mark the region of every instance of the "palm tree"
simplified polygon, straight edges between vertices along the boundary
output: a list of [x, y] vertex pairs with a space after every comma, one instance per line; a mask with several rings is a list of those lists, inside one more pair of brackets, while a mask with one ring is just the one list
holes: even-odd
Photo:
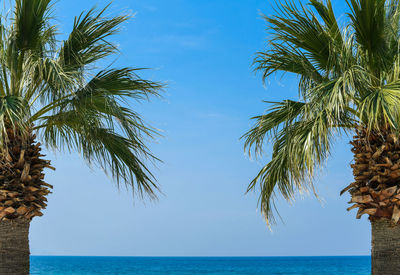
[[140, 115], [129, 108], [129, 102], [148, 100], [151, 95], [157, 96], [162, 86], [158, 83], [142, 79], [137, 75], [138, 69], [130, 68], [99, 68], [99, 61], [118, 52], [117, 47], [109, 39], [130, 16], [106, 16], [107, 8], [100, 10], [92, 9], [75, 18], [72, 31], [64, 42], [56, 39], [57, 28], [53, 23], [53, 4], [51, 0], [14, 0], [10, 12], [2, 15], [0, 25], [0, 274], [29, 274], [29, 253], [28, 234], [30, 221], [35, 217], [43, 215], [41, 211], [46, 207], [46, 196], [53, 187], [44, 181], [44, 168], [54, 169], [40, 152], [42, 144], [54, 150], [78, 151], [89, 164], [96, 164], [111, 175], [117, 183], [129, 187], [140, 196], [155, 197], [158, 189], [153, 176], [147, 165], [157, 160], [143, 142], [158, 135], [158, 131], [144, 123]]
[[246, 148], [250, 155], [261, 156], [265, 139], [273, 142], [272, 158], [249, 184], [248, 191], [260, 187], [260, 207], [267, 220], [273, 223], [274, 200], [278, 192], [287, 200], [293, 200], [296, 191], [313, 190], [313, 177], [329, 155], [334, 139], [341, 134], [350, 137], [354, 156], [353, 171], [356, 180], [342, 191], [350, 191], [352, 205], [348, 210], [358, 208], [357, 218], [368, 213], [372, 228], [372, 274], [396, 274], [400, 268], [400, 143], [399, 139], [400, 119], [400, 5], [398, 0], [347, 0], [349, 14], [338, 24], [330, 0], [309, 0], [307, 5], [286, 1], [278, 3], [274, 16], [264, 16], [271, 34], [266, 50], [257, 54], [255, 61], [255, 70], [261, 72], [264, 80], [274, 73], [291, 73], [299, 77], [299, 100], [285, 100], [281, 102], [271, 102], [265, 114], [254, 117], [255, 123], [251, 130], [244, 135]]

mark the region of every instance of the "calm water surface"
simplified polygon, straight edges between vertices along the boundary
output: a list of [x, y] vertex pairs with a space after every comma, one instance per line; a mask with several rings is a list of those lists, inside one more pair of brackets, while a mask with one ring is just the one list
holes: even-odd
[[270, 274], [315, 275], [335, 275], [339, 274], [346, 275], [370, 275], [370, 257], [366, 256], [342, 257], [67, 257], [31, 256], [31, 274], [127, 274], [150, 275], [162, 274], [175, 275], [185, 275], [212, 274], [216, 275], [233, 274], [247, 275]]

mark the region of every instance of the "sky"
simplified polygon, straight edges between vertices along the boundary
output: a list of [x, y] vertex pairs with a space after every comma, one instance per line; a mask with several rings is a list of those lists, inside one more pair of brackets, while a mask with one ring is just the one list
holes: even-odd
[[[352, 181], [350, 144], [346, 138], [338, 139], [331, 156], [315, 181], [320, 199], [307, 195], [300, 195], [294, 204], [288, 204], [278, 195], [278, 206], [282, 220], [269, 230], [258, 208], [258, 192], [246, 194], [247, 185], [270, 156], [269, 144], [263, 159], [257, 160], [251, 159], [244, 153], [241, 137], [251, 126], [250, 117], [264, 113], [267, 106], [262, 100], [277, 101], [297, 96], [297, 78], [291, 75], [272, 76], [264, 86], [259, 75], [254, 73], [251, 64], [256, 52], [265, 49], [267, 36], [261, 14], [273, 14], [272, 0], [113, 0], [109, 14], [134, 13], [134, 18], [123, 26], [121, 33], [111, 39], [119, 45], [121, 54], [117, 59], [109, 60], [116, 67], [152, 68], [141, 73], [142, 77], [168, 84], [161, 98], [153, 98], [150, 103], [132, 104], [133, 109], [142, 113], [148, 123], [162, 130], [163, 136], [148, 144], [154, 154], [164, 161], [152, 169], [162, 190], [158, 201], [140, 200], [124, 188], [120, 189], [96, 167], [89, 168], [78, 154], [54, 153], [47, 150], [47, 156], [58, 170], [47, 172], [46, 181], [54, 185], [53, 193], [48, 198], [48, 207], [44, 212], [45, 216], [33, 219], [30, 232], [30, 246], [33, 255], [127, 256], [313, 256], [336, 255], [368, 255], [370, 251], [370, 226], [366, 217], [356, 221], [354, 212], [346, 212], [350, 195], [339, 196], [339, 192]], [[65, 34], [71, 30], [74, 16], [96, 5], [101, 8], [109, 1], [95, 0], [58, 0], [55, 7], [60, 33]], [[344, 12], [342, 3], [335, 7], [339, 15]]]

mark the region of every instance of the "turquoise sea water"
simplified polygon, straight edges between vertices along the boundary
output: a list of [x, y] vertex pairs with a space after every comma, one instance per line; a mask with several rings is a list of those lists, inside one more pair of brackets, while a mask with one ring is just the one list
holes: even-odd
[[157, 275], [161, 274], [176, 275], [189, 275], [208, 274], [219, 275], [232, 274], [249, 275], [270, 274], [313, 275], [339, 275], [365, 275], [370, 274], [370, 257], [366, 256], [342, 257], [69, 257], [31, 256], [31, 274], [119, 274]]

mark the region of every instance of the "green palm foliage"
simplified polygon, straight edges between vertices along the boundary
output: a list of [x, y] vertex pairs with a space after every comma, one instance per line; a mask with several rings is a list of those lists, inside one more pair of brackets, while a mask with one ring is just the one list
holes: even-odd
[[[141, 195], [147, 194], [153, 197], [157, 188], [154, 178], [146, 165], [150, 161], [157, 160], [150, 152], [144, 142], [158, 134], [156, 130], [148, 126], [139, 114], [129, 108], [129, 102], [148, 100], [149, 96], [158, 95], [162, 86], [158, 83], [142, 79], [138, 75], [138, 69], [130, 68], [99, 68], [98, 62], [119, 52], [117, 47], [110, 41], [110, 37], [118, 32], [120, 27], [130, 16], [106, 16], [107, 8], [99, 11], [93, 9], [75, 18], [72, 31], [66, 40], [60, 41], [57, 37], [57, 28], [52, 19], [52, 0], [15, 0], [11, 13], [2, 15], [0, 25], [0, 143], [4, 144], [8, 137], [6, 130], [11, 127], [26, 135], [31, 131], [36, 131], [40, 140], [49, 147], [55, 150], [79, 151], [89, 164], [96, 164], [112, 175], [117, 182], [132, 187], [135, 192]], [[0, 149], [3, 154], [8, 149], [1, 145]]]
[[291, 73], [299, 77], [299, 101], [286, 100], [279, 102], [269, 102], [270, 106], [264, 115], [254, 117], [255, 123], [251, 130], [244, 135], [246, 148], [250, 155], [261, 156], [266, 139], [273, 143], [272, 158], [261, 170], [248, 187], [248, 191], [260, 186], [261, 191], [260, 202], [262, 211], [268, 221], [273, 221], [274, 199], [278, 192], [287, 200], [293, 200], [297, 191], [312, 189], [313, 178], [330, 154], [332, 142], [341, 134], [348, 134], [358, 127], [362, 127], [370, 131], [398, 131], [400, 126], [400, 38], [400, 1], [378, 0], [346, 0], [349, 11], [340, 23], [336, 18], [330, 1], [309, 0], [307, 4], [296, 4], [291, 1], [277, 2], [275, 15], [265, 17], [270, 35], [267, 48], [255, 57], [255, 70], [261, 72], [264, 80], [274, 73]]

